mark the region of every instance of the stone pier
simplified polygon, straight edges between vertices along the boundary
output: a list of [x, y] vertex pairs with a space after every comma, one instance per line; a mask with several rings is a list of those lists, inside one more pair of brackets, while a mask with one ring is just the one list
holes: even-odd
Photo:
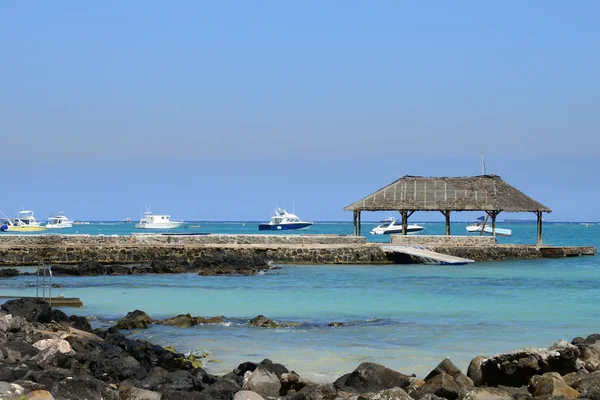
[[[265, 260], [277, 263], [300, 264], [381, 264], [419, 262], [413, 258], [395, 258], [384, 252], [379, 244], [366, 242], [364, 237], [330, 235], [181, 235], [137, 234], [128, 236], [52, 235], [22, 235], [0, 234], [0, 266], [20, 266], [37, 265], [41, 262], [49, 264], [79, 264], [86, 261], [96, 261], [103, 264], [146, 264], [155, 261], [171, 261], [181, 264], [190, 264], [200, 260], [215, 264], [223, 260], [240, 264], [247, 260]], [[596, 254], [595, 247], [571, 248], [525, 245], [498, 245], [489, 237], [465, 236], [410, 236], [392, 235], [390, 244], [398, 246], [425, 246], [436, 252], [479, 261], [519, 259]]]

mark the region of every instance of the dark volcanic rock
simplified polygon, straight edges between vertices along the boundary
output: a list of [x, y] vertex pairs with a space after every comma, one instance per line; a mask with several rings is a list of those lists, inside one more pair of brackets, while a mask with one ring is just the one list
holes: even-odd
[[310, 385], [305, 387], [301, 390], [295, 394], [289, 397], [290, 400], [332, 400], [336, 399], [337, 395], [337, 390], [335, 384], [320, 384], [316, 385]]
[[151, 318], [144, 312], [139, 310], [134, 311], [129, 313], [122, 319], [116, 324], [116, 328], [121, 329], [143, 329], [147, 328], [153, 322]]
[[188, 267], [188, 262], [178, 262], [171, 260], [153, 260], [150, 266], [153, 273], [161, 274], [164, 273], [185, 273]]
[[472, 359], [468, 367], [467, 373], [467, 377], [469, 377], [473, 382], [475, 386], [482, 386], [482, 379], [481, 365], [483, 361], [488, 358], [485, 356], [477, 356]]
[[284, 373], [288, 373], [289, 371], [284, 365], [276, 363], [274, 363], [269, 359], [265, 359], [259, 363], [257, 367], [259, 366], [263, 368], [263, 370], [274, 373], [278, 378], [281, 378]]
[[432, 394], [450, 400], [454, 400], [465, 395], [469, 390], [474, 388], [472, 384], [470, 386], [462, 384], [458, 380], [461, 374], [457, 374], [457, 380], [451, 375], [443, 371], [428, 379], [425, 384], [411, 393], [411, 397], [418, 400], [427, 394]]
[[87, 318], [79, 316], [73, 315], [69, 316], [69, 321], [71, 321], [71, 326], [74, 328], [84, 331], [92, 333], [92, 328]]
[[280, 325], [262, 315], [258, 315], [250, 321], [250, 325], [252, 326], [270, 328], [276, 328], [280, 327]]
[[45, 311], [38, 317], [37, 322], [44, 323], [49, 323], [53, 321], [57, 322], [61, 322], [68, 321], [69, 317], [63, 312], [61, 310], [49, 308]]
[[561, 341], [547, 349], [521, 349], [502, 354], [487, 359], [481, 362], [482, 385], [493, 386], [503, 385], [519, 387], [527, 384], [532, 376], [537, 375], [541, 375], [547, 372], [557, 372], [562, 375], [577, 371], [579, 366], [577, 364], [579, 355], [579, 351], [577, 347], [569, 344], [565, 341]]
[[157, 324], [161, 325], [174, 326], [182, 328], [187, 328], [198, 325], [205, 324], [211, 324], [222, 323], [226, 318], [222, 316], [217, 316], [208, 318], [200, 317], [192, 317], [189, 313], [184, 315], [179, 315], [175, 317], [164, 320], [159, 320], [153, 321]]
[[203, 396], [200, 398], [208, 400], [212, 399], [217, 400], [232, 400], [235, 394], [242, 389], [237, 382], [230, 379], [225, 378], [221, 378], [201, 392]]
[[89, 362], [89, 368], [94, 377], [110, 383], [117, 383], [126, 379], [141, 380], [146, 377], [147, 373], [137, 360], [122, 349], [116, 346], [104, 345], [101, 352], [94, 357]]
[[268, 261], [265, 253], [260, 253], [253, 251], [232, 251], [225, 248], [208, 253], [202, 257], [195, 260], [190, 267], [192, 271], [198, 271], [200, 275], [212, 276], [217, 275], [254, 275], [261, 271], [269, 268]]
[[334, 384], [339, 389], [355, 393], [377, 392], [385, 389], [389, 389], [395, 387], [403, 388], [407, 386], [411, 377], [376, 363], [367, 362], [361, 364], [351, 373], [338, 378]]
[[41, 315], [50, 311], [50, 305], [45, 301], [40, 299], [22, 298], [21, 299], [11, 300], [2, 304], [1, 308], [13, 316], [21, 316], [25, 318], [30, 322], [38, 322], [38, 319]]
[[87, 376], [76, 376], [72, 378], [69, 378], [56, 382], [48, 389], [56, 399], [65, 400], [80, 400], [84, 399], [89, 400], [118, 400], [119, 396], [118, 392], [110, 387], [108, 384], [100, 380]]
[[474, 386], [472, 380], [463, 374], [461, 370], [455, 365], [452, 362], [449, 358], [446, 358], [432, 371], [428, 375], [424, 380], [427, 382], [434, 377], [442, 373], [446, 373], [452, 377], [460, 386], [468, 387], [470, 388]]
[[7, 278], [19, 276], [19, 272], [17, 269], [11, 268], [0, 268], [0, 278]]

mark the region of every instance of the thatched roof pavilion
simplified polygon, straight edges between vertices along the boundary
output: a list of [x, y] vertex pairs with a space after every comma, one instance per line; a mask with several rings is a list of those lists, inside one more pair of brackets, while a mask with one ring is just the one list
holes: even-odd
[[482, 211], [487, 213], [492, 220], [492, 227], [495, 237], [495, 224], [497, 215], [501, 212], [532, 212], [537, 215], [538, 227], [538, 243], [541, 243], [542, 219], [542, 212], [550, 213], [550, 209], [503, 181], [498, 175], [485, 175], [469, 177], [424, 177], [407, 175], [352, 204], [346, 207], [345, 210], [354, 212], [354, 234], [360, 234], [360, 212], [365, 211], [399, 211], [402, 217], [403, 233], [406, 234], [407, 219], [416, 211], [440, 211], [446, 218], [446, 234], [450, 235], [450, 212], [455, 211]]

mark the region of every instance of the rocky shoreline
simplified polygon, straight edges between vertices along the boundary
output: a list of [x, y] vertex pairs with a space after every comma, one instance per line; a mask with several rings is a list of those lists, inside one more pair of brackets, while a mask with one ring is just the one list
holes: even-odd
[[[575, 399], [580, 398], [600, 400], [600, 334], [591, 335], [586, 338], [578, 337], [569, 342], [561, 340], [546, 349], [522, 349], [493, 356], [477, 356], [471, 361], [466, 375], [448, 359], [444, 359], [423, 379], [373, 363], [362, 363], [353, 371], [328, 384], [315, 384], [304, 379], [284, 366], [266, 359], [260, 362], [243, 362], [234, 370], [222, 376], [211, 375], [202, 368], [202, 359], [193, 354], [178, 353], [176, 349], [154, 345], [148, 341], [128, 339], [120, 330], [146, 327], [153, 323], [184, 327], [209, 323], [219, 323], [223, 317], [206, 318], [183, 315], [164, 320], [154, 321], [139, 309], [130, 313], [112, 328], [93, 330], [84, 317], [69, 316], [38, 299], [18, 299], [5, 302], [0, 309], [0, 399], [112, 399], [141, 400], [146, 399], [259, 400], [263, 399], [304, 400], [475, 400]], [[252, 324], [266, 329], [275, 328], [274, 323], [261, 315], [252, 320]]]

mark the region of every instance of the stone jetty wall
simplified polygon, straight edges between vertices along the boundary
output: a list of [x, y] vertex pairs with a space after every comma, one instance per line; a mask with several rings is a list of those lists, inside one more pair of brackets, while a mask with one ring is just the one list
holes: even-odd
[[181, 264], [193, 262], [200, 259], [231, 263], [235, 260], [235, 264], [257, 259], [282, 263], [317, 264], [379, 264], [391, 262], [377, 244], [367, 244], [364, 237], [316, 235], [217, 235], [195, 236], [143, 235], [127, 237], [117, 237], [77, 235], [1, 235], [0, 240], [0, 266], [36, 265], [42, 262], [53, 264], [78, 264], [85, 261], [95, 261], [108, 264], [125, 264], [148, 263], [158, 260], [174, 261]]
[[[384, 252], [379, 244], [367, 243], [364, 237], [324, 235], [218, 235], [196, 236], [161, 235], [107, 236], [72, 235], [0, 235], [0, 266], [20, 266], [37, 265], [41, 262], [52, 264], [79, 264], [86, 261], [94, 261], [104, 264], [149, 264], [155, 261], [172, 261], [178, 264], [191, 264], [200, 261], [204, 264], [217, 265], [224, 264], [235, 266], [268, 262], [298, 264], [381, 264], [418, 262], [410, 257], [392, 256]], [[396, 245], [425, 245], [437, 252], [481, 261], [540, 258], [545, 256], [539, 247], [528, 245], [496, 245], [490, 237], [394, 236], [391, 242]], [[595, 248], [592, 250], [580, 254], [595, 254]], [[551, 248], [553, 254], [559, 250]]]
[[232, 234], [188, 235], [136, 234], [130, 236], [78, 235], [80, 234], [69, 235], [55, 234], [33, 235], [1, 234], [0, 239], [0, 245], [63, 245], [67, 244], [72, 246], [85, 245], [159, 245], [175, 244], [188, 245], [219, 244], [263, 244], [267, 245], [274, 244], [330, 244], [357, 245], [366, 243], [366, 237], [331, 235], [294, 235]]
[[403, 235], [395, 234], [391, 236], [390, 241], [392, 245], [415, 245], [439, 247], [471, 247], [475, 246], [479, 247], [484, 246], [492, 246], [496, 244], [494, 238], [490, 236], [452, 236], [430, 235]]

